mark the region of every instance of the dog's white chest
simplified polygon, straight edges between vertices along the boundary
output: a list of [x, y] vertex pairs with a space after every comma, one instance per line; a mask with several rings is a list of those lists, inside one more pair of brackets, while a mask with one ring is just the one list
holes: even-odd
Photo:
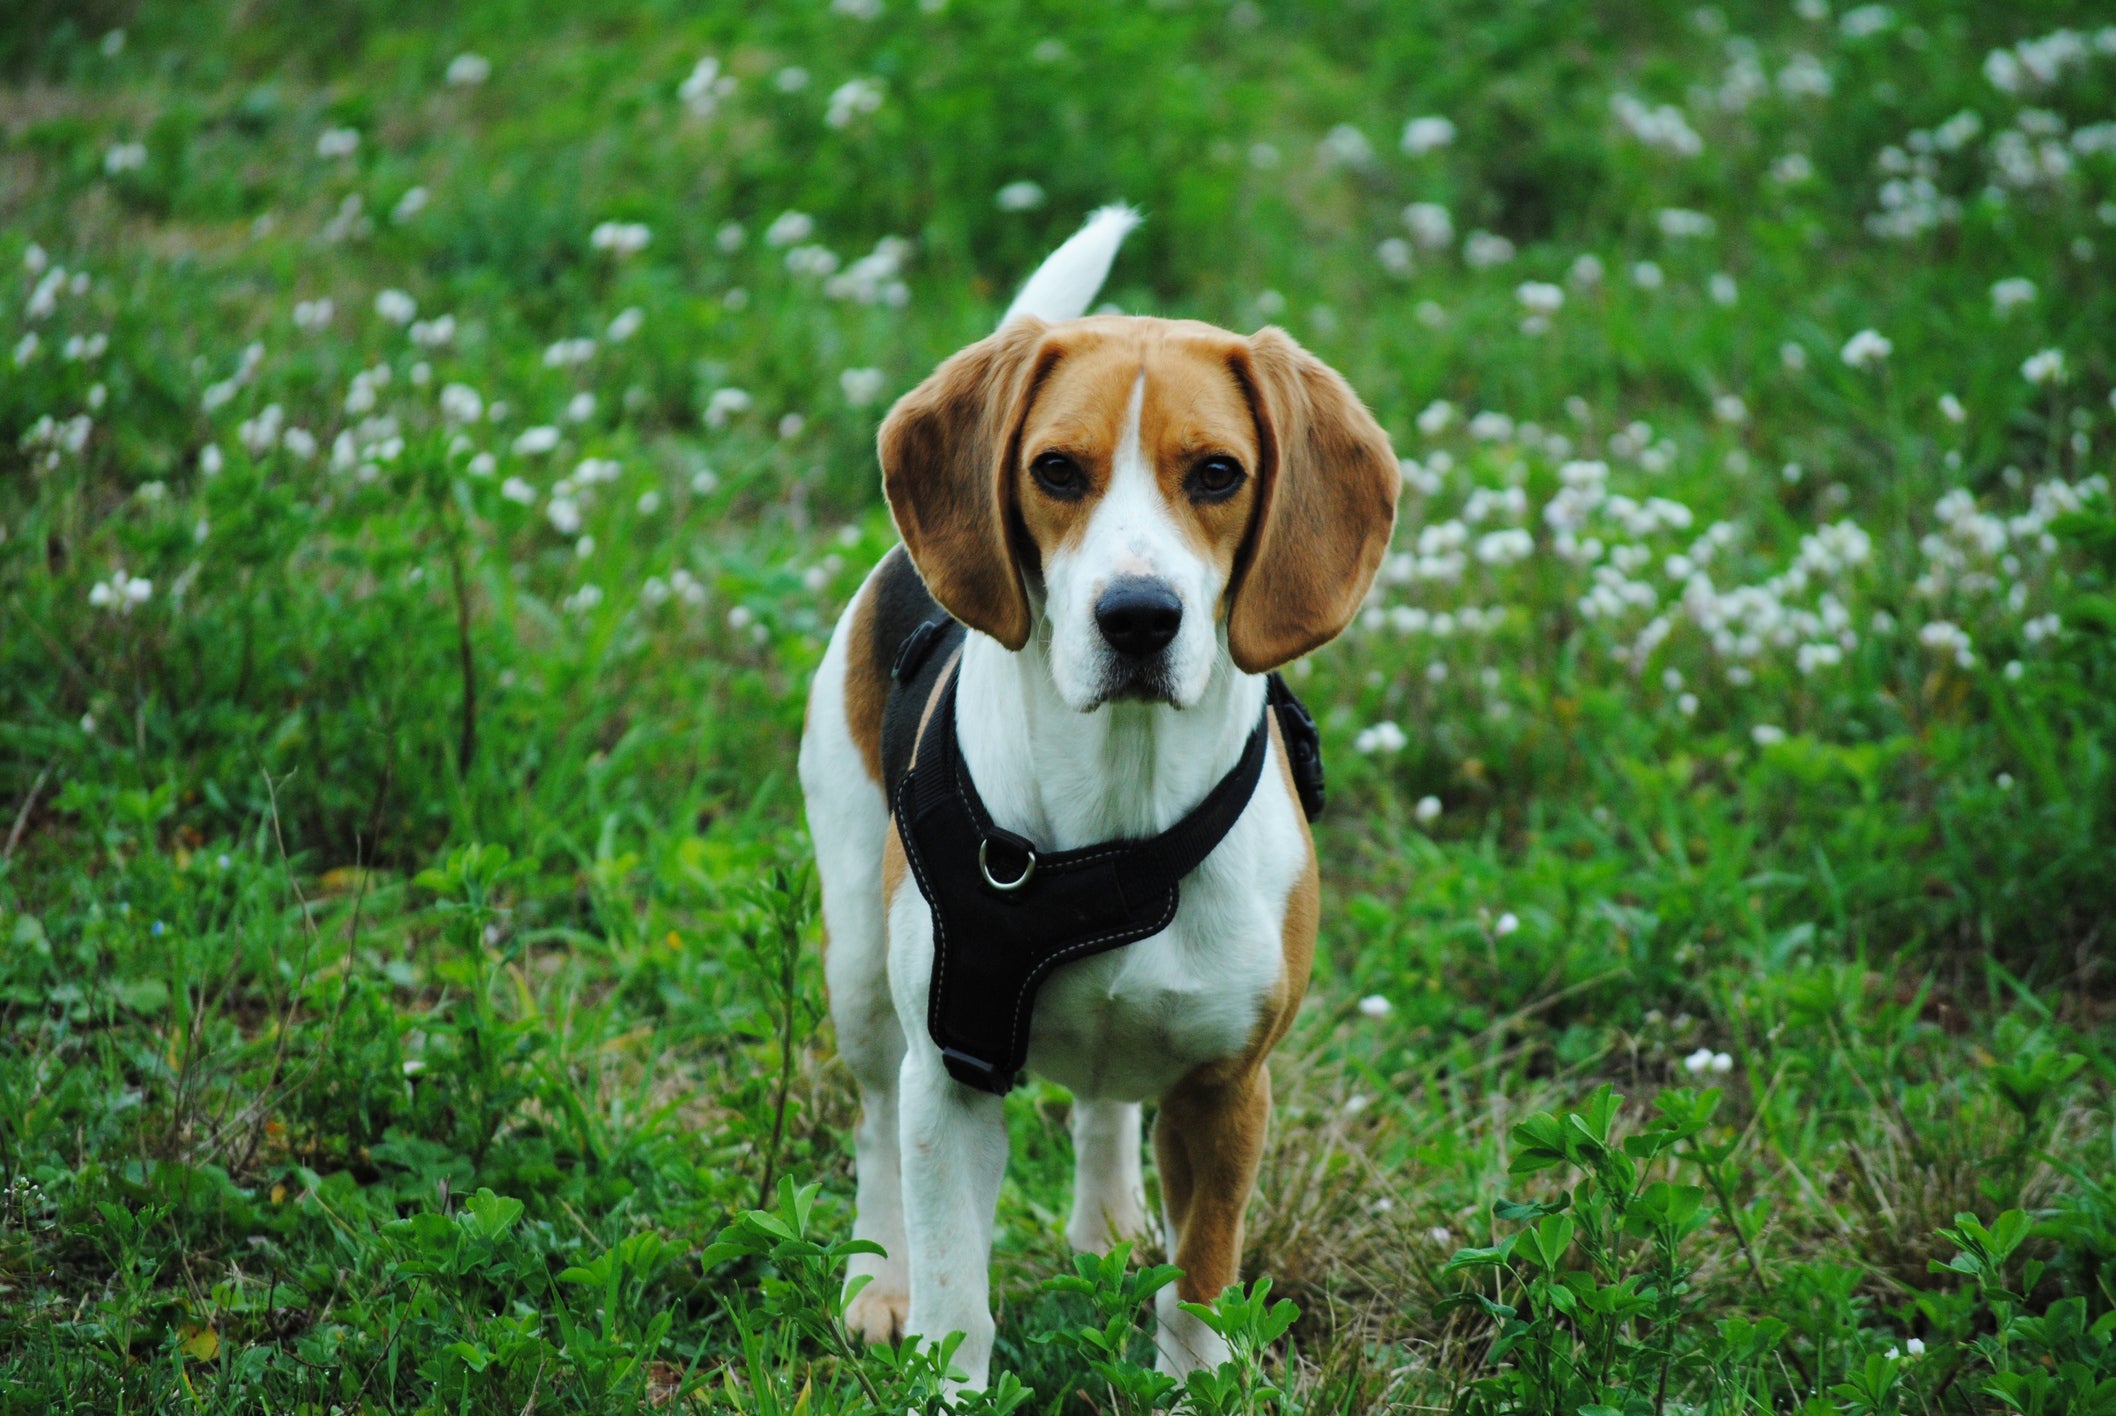
[[[1243, 879], [1233, 862], [1250, 859], [1257, 841], [1229, 839], [1228, 861], [1216, 860], [1185, 882], [1177, 919], [1159, 935], [1057, 969], [1041, 987], [1031, 1025], [1028, 1067], [1081, 1095], [1122, 1100], [1156, 1099], [1191, 1070], [1206, 1062], [1238, 1055], [1249, 1046], [1284, 968], [1283, 913], [1288, 880], [1282, 886], [1274, 869]], [[1265, 834], [1266, 820], [1255, 820], [1249, 838]]]

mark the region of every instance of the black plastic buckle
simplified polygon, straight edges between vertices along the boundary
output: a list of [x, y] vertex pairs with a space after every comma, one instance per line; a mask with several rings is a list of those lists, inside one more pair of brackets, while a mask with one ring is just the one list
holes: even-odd
[[1280, 728], [1297, 794], [1307, 818], [1312, 821], [1320, 817], [1325, 807], [1325, 773], [1320, 751], [1320, 736], [1318, 726], [1306, 707], [1275, 672], [1271, 677], [1269, 698], [1279, 719]]
[[900, 683], [905, 682], [915, 675], [945, 627], [945, 620], [934, 619], [921, 622], [903, 641], [891, 669], [891, 680]]
[[942, 1048], [941, 1052], [945, 1066], [951, 1077], [961, 1084], [993, 1095], [1004, 1096], [1010, 1092], [1016, 1083], [1016, 1074], [1010, 1071], [1004, 1072], [984, 1060], [953, 1048]]

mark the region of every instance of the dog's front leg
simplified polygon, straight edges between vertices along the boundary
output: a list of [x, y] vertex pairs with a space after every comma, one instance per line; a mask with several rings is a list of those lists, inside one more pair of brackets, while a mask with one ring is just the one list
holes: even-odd
[[1269, 1075], [1260, 1063], [1237, 1077], [1188, 1077], [1162, 1099], [1153, 1137], [1164, 1199], [1168, 1249], [1183, 1273], [1178, 1282], [1157, 1294], [1157, 1365], [1162, 1371], [1181, 1377], [1193, 1370], [1214, 1368], [1231, 1354], [1225, 1341], [1178, 1305], [1180, 1301], [1211, 1303], [1238, 1278], [1244, 1218], [1265, 1141], [1270, 1102]]
[[933, 1342], [958, 1330], [965, 1337], [953, 1361], [966, 1375], [961, 1388], [983, 1389], [987, 1383], [995, 1325], [989, 1309], [989, 1266], [996, 1204], [1009, 1149], [1002, 1098], [961, 1086], [947, 1074], [936, 1048], [913, 1044], [902, 1065], [900, 1095], [902, 1185], [910, 1283], [909, 1332]]

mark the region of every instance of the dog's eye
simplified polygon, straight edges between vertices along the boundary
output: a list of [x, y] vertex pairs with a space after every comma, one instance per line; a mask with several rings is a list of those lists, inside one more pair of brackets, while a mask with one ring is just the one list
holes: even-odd
[[1032, 462], [1030, 470], [1038, 485], [1047, 493], [1056, 498], [1070, 500], [1079, 498], [1086, 492], [1086, 479], [1080, 467], [1069, 456], [1053, 452], [1040, 455]]
[[1206, 458], [1195, 468], [1191, 478], [1193, 495], [1205, 500], [1219, 500], [1231, 495], [1243, 482], [1245, 474], [1239, 464], [1231, 458], [1220, 456]]

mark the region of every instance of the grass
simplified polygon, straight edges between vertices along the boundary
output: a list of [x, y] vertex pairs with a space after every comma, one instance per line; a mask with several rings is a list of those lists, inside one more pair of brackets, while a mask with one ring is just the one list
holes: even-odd
[[870, 451], [880, 409], [993, 321], [1015, 282], [1095, 204], [1124, 197], [1148, 211], [1107, 292], [1121, 309], [1286, 327], [1350, 377], [1411, 461], [1398, 556], [1356, 628], [1297, 669], [1333, 773], [1316, 987], [1274, 1068], [1278, 1102], [1239, 1292], [1214, 1307], [1238, 1360], [1174, 1393], [1140, 1365], [1155, 1255], [1074, 1269], [1064, 1250], [1068, 1097], [1040, 1082], [1017, 1093], [996, 1247], [1001, 1411], [2116, 1411], [2116, 1047], [2106, 943], [2116, 912], [2116, 526], [2109, 509], [2116, 315], [2116, 38], [2091, 6], [1321, 6], [1179, 3], [571, 7], [30, 5], [0, 46], [0, 942], [0, 1407], [27, 1412], [930, 1408], [945, 1353], [858, 1350], [837, 1320], [855, 1101], [825, 1019], [793, 757], [807, 676], [834, 615], [892, 538]]

